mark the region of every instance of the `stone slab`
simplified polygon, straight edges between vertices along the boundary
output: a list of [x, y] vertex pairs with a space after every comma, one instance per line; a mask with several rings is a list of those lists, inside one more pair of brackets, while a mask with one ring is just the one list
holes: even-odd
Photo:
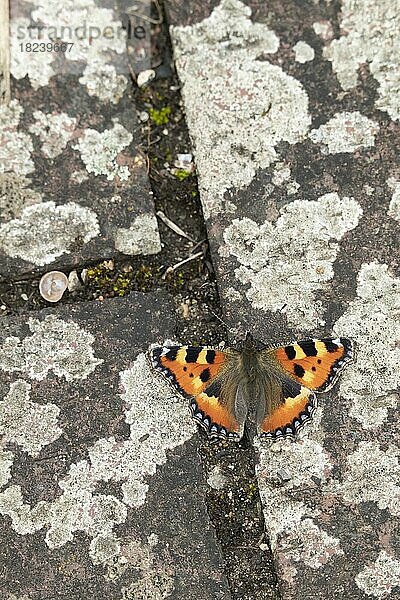
[[398, 526], [400, 489], [398, 392], [400, 282], [398, 278], [400, 201], [399, 121], [398, 14], [390, 1], [380, 3], [343, 1], [341, 8], [336, 3], [260, 2], [232, 0], [186, 3], [179, 0], [167, 0], [175, 56], [189, 128], [193, 142], [201, 196], [224, 313], [234, 342], [248, 330], [264, 342], [281, 343], [312, 336], [344, 335], [355, 340], [358, 350], [357, 361], [346, 370], [339, 385], [323, 399], [315, 422], [295, 444], [282, 443], [270, 449], [259, 447], [258, 477], [266, 524], [275, 556], [284, 599], [346, 598], [361, 600], [399, 595], [400, 567]]
[[204, 599], [229, 599], [230, 595], [224, 575], [222, 561], [205, 506], [206, 485], [197, 451], [197, 438], [187, 402], [178, 399], [168, 385], [151, 371], [143, 354], [152, 343], [162, 343], [173, 332], [173, 307], [165, 293], [146, 294], [134, 293], [123, 299], [61, 306], [19, 317], [3, 318], [0, 339], [0, 432], [2, 436], [0, 455], [0, 538], [3, 551], [0, 560], [0, 596], [6, 600], [24, 597], [30, 600], [106, 598], [112, 600], [147, 598]]
[[52, 1], [44, 9], [40, 2], [27, 3], [11, 2], [11, 53], [12, 99], [9, 105], [0, 107], [1, 146], [0, 151], [0, 277], [4, 279], [109, 258], [120, 253], [131, 255], [156, 253], [161, 249], [145, 157], [140, 145], [140, 135], [126, 53], [126, 37], [120, 20], [111, 3], [106, 0], [101, 4], [88, 1], [84, 6], [71, 2], [61, 5]]

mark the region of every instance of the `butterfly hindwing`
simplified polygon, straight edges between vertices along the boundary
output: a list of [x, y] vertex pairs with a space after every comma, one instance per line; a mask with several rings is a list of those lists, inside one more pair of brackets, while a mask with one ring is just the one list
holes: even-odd
[[271, 412], [266, 415], [258, 427], [260, 438], [272, 441], [283, 438], [295, 438], [298, 432], [306, 422], [310, 420], [317, 405], [316, 396], [312, 391], [306, 388], [295, 381], [285, 377], [282, 381], [281, 396], [281, 401], [279, 405], [272, 408]]
[[303, 386], [314, 391], [321, 392], [328, 390], [334, 383], [342, 368], [353, 359], [353, 346], [351, 340], [342, 337], [340, 338], [327, 338], [301, 341], [282, 347], [272, 350], [276, 359], [286, 372]]
[[223, 397], [223, 393], [219, 381], [211, 384], [205, 391], [192, 398], [191, 405], [192, 414], [196, 421], [204, 427], [209, 436], [236, 439], [240, 439], [242, 434], [243, 424], [239, 423], [230, 407], [232, 404], [228, 398], [226, 403]]
[[218, 377], [221, 373], [227, 361], [227, 354], [209, 347], [201, 346], [172, 346], [170, 347], [160, 347], [152, 349], [150, 354], [153, 367], [164, 374], [171, 384], [184, 396], [191, 399], [190, 404], [193, 416], [198, 423], [203, 426], [211, 437], [237, 438], [240, 426], [230, 408], [233, 399], [224, 396], [222, 383]]

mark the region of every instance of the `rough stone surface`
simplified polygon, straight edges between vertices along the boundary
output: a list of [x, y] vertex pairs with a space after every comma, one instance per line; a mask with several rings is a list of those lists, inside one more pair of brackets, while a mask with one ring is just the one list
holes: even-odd
[[3, 318], [0, 342], [0, 432], [2, 439], [0, 458], [0, 539], [3, 552], [0, 561], [2, 598], [66, 598], [123, 600], [144, 598], [209, 599], [230, 597], [213, 531], [208, 519], [204, 499], [207, 486], [197, 454], [195, 430], [187, 402], [180, 400], [165, 381], [156, 377], [148, 365], [144, 353], [152, 343], [162, 343], [171, 335], [173, 307], [164, 293], [146, 295], [132, 293], [128, 298], [55, 307], [26, 317]]
[[[324, 335], [348, 335], [358, 346], [358, 359], [344, 373], [339, 384], [322, 399], [315, 419], [295, 443], [284, 442], [269, 448], [259, 445], [258, 479], [267, 529], [273, 550], [284, 600], [390, 598], [400, 595], [398, 518], [399, 502], [398, 354], [400, 291], [396, 270], [399, 263], [398, 219], [400, 166], [399, 156], [397, 19], [393, 3], [354, 2], [328, 3], [212, 1], [194, 4], [190, 11], [182, 0], [168, 0], [171, 30], [198, 175], [224, 313], [234, 342], [248, 330], [264, 342], [279, 342]], [[305, 50], [302, 41], [315, 51], [310, 60], [298, 60]]]
[[[139, 143], [139, 131], [129, 79], [125, 47], [125, 35], [116, 12], [105, 1], [102, 7], [92, 1], [58, 3], [52, 1], [45, 6], [40, 1], [14, 6], [11, 20], [12, 36], [11, 70], [13, 99], [9, 106], [0, 107], [0, 135], [2, 140], [0, 154], [0, 278], [76, 265], [113, 256], [121, 252], [131, 255], [156, 253], [161, 249], [145, 162]], [[65, 32], [65, 41], [72, 44], [71, 50], [62, 54], [55, 52], [27, 51], [27, 44], [37, 44], [39, 22], [41, 26], [41, 43], [50, 43], [54, 27], [59, 27], [58, 38], [63, 39], [60, 29], [75, 31], [77, 27], [92, 26], [92, 42], [89, 31], [71, 40]], [[139, 236], [136, 230], [138, 219], [142, 228]], [[121, 230], [125, 232], [123, 245], [120, 240]]]

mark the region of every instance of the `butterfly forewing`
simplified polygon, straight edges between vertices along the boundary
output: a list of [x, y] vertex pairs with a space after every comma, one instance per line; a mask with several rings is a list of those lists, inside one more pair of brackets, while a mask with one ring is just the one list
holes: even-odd
[[224, 364], [225, 360], [225, 354], [210, 347], [176, 346], [154, 348], [151, 352], [151, 359], [154, 368], [162, 372], [180, 393], [187, 397], [191, 397], [199, 394], [207, 388], [212, 380], [217, 376]]
[[[231, 398], [224, 398], [223, 384], [218, 378], [229, 358], [226, 353], [214, 349], [210, 347], [177, 346], [154, 348], [150, 354], [153, 367], [164, 374], [173, 386], [183, 395], [191, 399], [191, 408], [193, 416], [199, 424], [203, 426], [211, 437], [238, 438], [240, 427], [230, 407], [232, 403]], [[229, 392], [229, 385], [225, 395]]]
[[277, 348], [272, 351], [276, 359], [286, 372], [303, 386], [309, 389], [319, 392], [328, 390], [334, 383], [341, 369], [353, 359], [353, 349], [351, 340], [344, 338], [325, 338], [323, 339], [307, 340], [296, 342], [287, 346]]

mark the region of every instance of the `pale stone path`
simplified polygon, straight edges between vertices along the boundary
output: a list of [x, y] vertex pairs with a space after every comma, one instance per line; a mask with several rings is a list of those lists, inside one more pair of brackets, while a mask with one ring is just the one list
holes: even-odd
[[400, 281], [396, 276], [399, 256], [398, 222], [400, 218], [399, 110], [398, 14], [392, 2], [343, 2], [340, 10], [332, 3], [259, 2], [232, 0], [187, 3], [180, 0], [168, 0], [172, 42], [194, 149], [202, 201], [225, 318], [231, 329], [232, 342], [249, 330], [260, 340], [274, 342], [330, 335], [346, 335], [357, 343], [357, 360], [345, 372], [339, 384], [321, 400], [317, 418], [296, 443], [283, 443], [270, 449], [259, 446], [258, 482], [284, 600], [395, 598], [400, 594], [400, 564], [399, 545], [400, 487], [398, 389]]

